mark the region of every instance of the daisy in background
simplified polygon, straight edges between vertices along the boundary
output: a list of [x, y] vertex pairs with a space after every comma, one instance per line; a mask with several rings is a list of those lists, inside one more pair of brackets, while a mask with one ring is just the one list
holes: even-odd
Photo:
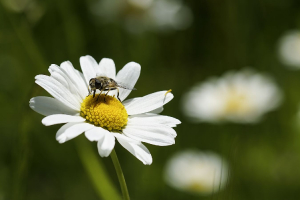
[[257, 73], [252, 70], [246, 69], [238, 72], [234, 71], [229, 72], [219, 78], [212, 78], [193, 87], [183, 98], [182, 105], [183, 111], [187, 116], [196, 121], [202, 121], [214, 123], [228, 121], [238, 123], [254, 123], [259, 121], [265, 113], [275, 109], [280, 104], [282, 97], [281, 92], [271, 78], [265, 75]]
[[85, 56], [80, 58], [80, 64], [83, 73], [75, 69], [69, 61], [64, 62], [59, 66], [52, 64], [49, 68], [50, 76], [44, 75], [37, 75], [34, 81], [55, 98], [45, 96], [35, 97], [30, 100], [30, 107], [37, 112], [45, 116], [42, 121], [44, 125], [48, 126], [56, 124], [65, 124], [56, 132], [56, 138], [59, 143], [63, 143], [78, 136], [82, 133], [85, 133], [86, 138], [91, 141], [97, 141], [97, 145], [100, 156], [105, 157], [109, 156], [115, 145], [115, 138], [126, 149], [145, 164], [150, 165], [152, 162], [152, 156], [142, 142], [160, 146], [165, 146], [175, 144], [176, 133], [173, 128], [181, 121], [171, 117], [157, 114], [163, 110], [163, 105], [169, 102], [174, 97], [169, 91], [162, 91], [150, 94], [143, 97], [124, 100], [131, 91], [119, 87], [119, 96], [121, 103], [116, 97], [116, 91], [112, 91], [105, 95], [106, 92], [100, 95], [99, 91], [93, 99], [93, 95], [89, 95], [88, 85], [90, 80], [101, 74], [127, 86], [132, 89], [139, 77], [141, 68], [139, 64], [132, 62], [125, 65], [117, 74], [113, 60], [105, 58], [101, 60], [99, 64], [90, 56]]
[[221, 157], [214, 153], [210, 152], [204, 152], [193, 150], [186, 150], [176, 154], [168, 161], [164, 171], [164, 177], [166, 182], [171, 186], [177, 189], [184, 191], [205, 195], [207, 195], [218, 192], [219, 190], [223, 189], [227, 182], [229, 172], [227, 163]]
[[187, 28], [191, 25], [192, 21], [192, 14], [190, 9], [180, 0], [126, 0], [122, 1], [116, 0], [103, 0], [99, 1], [95, 1], [90, 4], [90, 9], [93, 14], [101, 19], [96, 21], [102, 21], [108, 23], [120, 21], [129, 32], [136, 33], [140, 33], [148, 30], [153, 31], [162, 31], [183, 30]]
[[280, 38], [279, 42], [279, 46], [278, 50], [279, 54], [279, 59], [280, 57], [281, 62], [292, 69], [300, 69], [300, 31], [294, 30], [292, 31], [287, 32]]

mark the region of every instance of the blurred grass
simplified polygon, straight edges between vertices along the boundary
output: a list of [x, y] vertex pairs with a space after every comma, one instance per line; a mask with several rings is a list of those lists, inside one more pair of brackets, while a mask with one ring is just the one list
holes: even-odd
[[[287, 30], [300, 28], [300, 3], [296, 0], [280, 0], [214, 1], [190, 0], [184, 2], [193, 9], [194, 19], [193, 26], [184, 31], [163, 34], [148, 32], [138, 35], [129, 34], [118, 22], [111, 24], [103, 24], [100, 19], [89, 13], [87, 4], [83, 1], [49, 1], [37, 1], [45, 10], [44, 15], [34, 23], [30, 21], [25, 12], [14, 12], [0, 4], [0, 76], [1, 89], [0, 98], [2, 112], [0, 124], [2, 129], [0, 139], [0, 199], [73, 199], [99, 199], [82, 165], [74, 144], [83, 138], [77, 138], [62, 145], [58, 144], [54, 137], [59, 126], [45, 127], [41, 124], [42, 116], [30, 110], [27, 104], [30, 98], [37, 95], [49, 95], [33, 83], [36, 74], [48, 74], [47, 69], [51, 63], [59, 64], [68, 59], [79, 70], [79, 56], [90, 54], [98, 61], [105, 56], [114, 59], [118, 70], [128, 62], [133, 61], [140, 63], [142, 67], [141, 76], [136, 86], [138, 90], [131, 93], [130, 97], [142, 96], [159, 90], [172, 89], [175, 97], [165, 108], [163, 114], [179, 118], [183, 123], [176, 128], [178, 135], [175, 145], [167, 147], [147, 145], [154, 159], [152, 166], [145, 166], [117, 143], [116, 148], [132, 199], [223, 199], [264, 200], [299, 199], [300, 175], [300, 151], [299, 122], [295, 119], [300, 99], [298, 87], [300, 84], [299, 71], [287, 71], [277, 58], [277, 40]], [[230, 69], [239, 69], [247, 66], [252, 66], [259, 71], [270, 73], [285, 93], [284, 103], [279, 109], [266, 115], [263, 121], [256, 125], [223, 124], [219, 125], [204, 124], [192, 124], [183, 116], [180, 110], [181, 96], [193, 85], [211, 76], [218, 76]], [[177, 191], [166, 185], [162, 178], [163, 168], [167, 159], [176, 152], [188, 148], [214, 151], [222, 155], [229, 161], [231, 172], [231, 179], [227, 188], [218, 194], [207, 197], [201, 197]], [[119, 185], [111, 160], [99, 156], [115, 186]], [[96, 143], [90, 143], [95, 154], [97, 152]]]

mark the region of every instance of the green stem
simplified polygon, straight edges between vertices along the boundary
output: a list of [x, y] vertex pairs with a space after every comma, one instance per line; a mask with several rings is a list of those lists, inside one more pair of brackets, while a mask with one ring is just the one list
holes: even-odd
[[75, 139], [80, 159], [83, 165], [93, 184], [95, 189], [99, 195], [100, 199], [109, 200], [121, 200], [121, 198], [118, 193], [116, 189], [114, 187], [105, 170], [104, 169], [103, 164], [100, 162], [99, 157], [92, 149], [89, 143], [81, 138]]
[[130, 199], [127, 187], [125, 180], [120, 164], [116, 153], [114, 149], [113, 149], [110, 155], [112, 160], [118, 177], [120, 184], [123, 196], [123, 199], [126, 200], [130, 200]]

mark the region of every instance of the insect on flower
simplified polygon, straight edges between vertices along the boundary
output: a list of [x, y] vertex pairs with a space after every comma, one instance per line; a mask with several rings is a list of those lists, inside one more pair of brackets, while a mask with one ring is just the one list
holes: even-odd
[[[120, 102], [121, 102], [120, 98], [119, 97], [119, 87], [125, 89], [132, 90], [136, 90], [135, 88], [131, 88], [117, 82], [111, 78], [104, 76], [98, 76], [95, 78], [90, 79], [89, 84], [91, 90], [89, 90], [89, 96], [93, 91], [93, 97], [94, 99], [95, 95], [97, 89], [100, 90], [100, 93], [97, 98], [98, 101], [99, 97], [103, 91], [107, 91], [105, 95], [106, 97], [109, 92], [109, 91], [116, 90], [117, 90], [117, 97]], [[105, 97], [104, 100], [105, 102]]]
[[[80, 57], [80, 63], [82, 72], [75, 69], [69, 61], [64, 62], [59, 66], [52, 64], [49, 68], [50, 76], [44, 75], [36, 75], [36, 83], [45, 89], [52, 97], [41, 96], [32, 98], [29, 103], [31, 108], [35, 111], [45, 116], [41, 122], [47, 126], [58, 124], [65, 124], [57, 131], [56, 138], [59, 143], [64, 143], [84, 133], [88, 140], [97, 142], [98, 153], [102, 157], [106, 157], [110, 155], [115, 146], [116, 140], [133, 155], [145, 165], [150, 165], [153, 160], [151, 154], [143, 142], [158, 146], [167, 146], [175, 144], [175, 139], [177, 134], [174, 128], [181, 123], [178, 119], [172, 117], [158, 114], [163, 110], [164, 105], [171, 101], [175, 95], [165, 90], [152, 93], [145, 96], [125, 100], [132, 90], [126, 88], [133, 88], [140, 75], [141, 67], [138, 63], [132, 62], [127, 63], [116, 75], [116, 70], [115, 65], [112, 59], [104, 58], [99, 63], [92, 57], [87, 55]], [[102, 95], [95, 99], [96, 93]], [[118, 94], [118, 98], [113, 96]], [[106, 101], [103, 103], [105, 97]]]

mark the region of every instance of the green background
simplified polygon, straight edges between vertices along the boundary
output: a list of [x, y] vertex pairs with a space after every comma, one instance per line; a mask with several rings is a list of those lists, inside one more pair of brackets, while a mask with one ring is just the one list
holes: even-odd
[[[79, 158], [76, 142], [85, 139], [83, 135], [63, 144], [59, 144], [55, 139], [55, 134], [61, 125], [46, 127], [41, 124], [42, 116], [30, 109], [28, 103], [30, 98], [36, 96], [49, 96], [45, 91], [34, 83], [34, 76], [40, 74], [49, 74], [47, 70], [50, 64], [58, 64], [69, 59], [78, 70], [80, 56], [91, 55], [98, 61], [104, 57], [114, 59], [118, 71], [131, 60], [142, 65], [141, 75], [135, 87], [139, 89], [130, 94], [129, 98], [142, 96], [158, 91], [172, 89], [175, 98], [167, 104], [162, 114], [172, 116], [181, 120], [182, 124], [175, 128], [178, 134], [175, 145], [164, 147], [147, 145], [153, 157], [153, 165], [145, 166], [116, 142], [116, 149], [127, 183], [131, 198], [149, 200], [158, 199], [208, 199], [265, 200], [300, 199], [300, 127], [297, 118], [299, 99], [300, 72], [287, 70], [278, 59], [277, 47], [279, 38], [288, 30], [300, 28], [300, 0], [188, 0], [183, 2], [193, 11], [193, 23], [187, 30], [165, 33], [151, 31], [140, 34], [129, 34], [123, 27], [121, 19], [107, 25], [91, 14], [88, 8], [88, 1], [54, 0], [38, 1], [44, 14], [37, 20], [32, 21], [29, 13], [24, 11], [14, 12], [5, 5], [2, 0], [0, 6], [0, 103], [1, 107], [0, 164], [0, 200], [20, 199], [33, 200], [45, 200], [62, 199], [66, 200], [99, 199], [96, 191]], [[258, 71], [272, 75], [284, 93], [284, 101], [278, 109], [265, 115], [260, 123], [253, 125], [245, 125], [229, 123], [216, 125], [205, 123], [193, 124], [181, 113], [181, 98], [191, 86], [212, 76], [219, 76], [228, 70], [241, 69], [249, 65]], [[163, 180], [163, 169], [168, 159], [175, 153], [189, 148], [214, 151], [228, 160], [231, 173], [229, 183], [223, 191], [207, 197], [181, 192], [169, 187]], [[119, 184], [110, 158], [99, 158], [115, 185], [119, 190]], [[96, 143], [89, 143], [95, 153], [97, 153]]]

